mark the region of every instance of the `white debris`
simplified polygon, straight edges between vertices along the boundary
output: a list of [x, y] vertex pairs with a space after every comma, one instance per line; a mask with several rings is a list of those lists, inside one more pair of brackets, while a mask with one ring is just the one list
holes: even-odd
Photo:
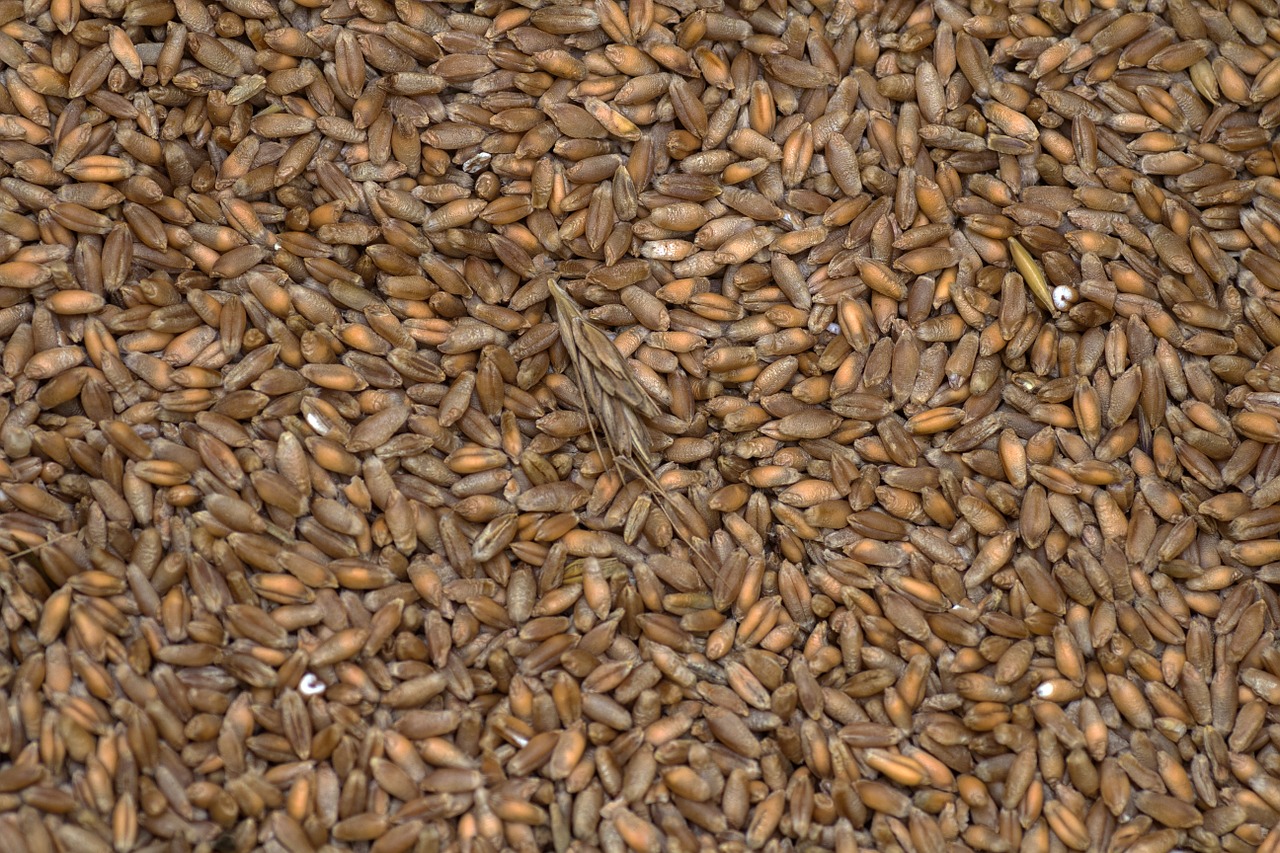
[[1061, 311], [1069, 310], [1077, 301], [1078, 295], [1075, 289], [1069, 286], [1061, 285], [1054, 288], [1052, 292], [1052, 300], [1055, 308]]

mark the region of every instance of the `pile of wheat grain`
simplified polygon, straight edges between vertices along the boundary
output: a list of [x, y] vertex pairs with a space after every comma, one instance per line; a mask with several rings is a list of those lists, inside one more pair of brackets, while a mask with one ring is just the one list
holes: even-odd
[[130, 851], [449, 853], [784, 851], [1276, 851], [1280, 843], [1280, 396], [1280, 11], [1275, 0], [1015, 0], [599, 0], [558, 5], [547, 0], [0, 0], [0, 848], [7, 853]]

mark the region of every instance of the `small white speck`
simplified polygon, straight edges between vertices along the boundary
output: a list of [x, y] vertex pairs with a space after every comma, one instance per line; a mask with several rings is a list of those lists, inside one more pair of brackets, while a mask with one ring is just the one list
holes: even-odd
[[832, 322], [827, 326], [827, 331], [832, 334], [841, 334], [841, 328], [838, 323]]
[[1074, 288], [1065, 285], [1061, 285], [1054, 288], [1052, 292], [1052, 300], [1055, 308], [1062, 311], [1069, 310], [1075, 303], [1077, 298], [1077, 294]]
[[329, 430], [327, 425], [323, 419], [313, 412], [310, 412], [305, 415], [306, 422], [321, 436], [326, 435]]
[[299, 691], [305, 696], [315, 696], [323, 694], [326, 690], [326, 686], [317, 676], [309, 672], [304, 675], [299, 684]]
[[1038, 698], [1049, 698], [1053, 692], [1053, 686], [1047, 682], [1038, 686], [1035, 691]]

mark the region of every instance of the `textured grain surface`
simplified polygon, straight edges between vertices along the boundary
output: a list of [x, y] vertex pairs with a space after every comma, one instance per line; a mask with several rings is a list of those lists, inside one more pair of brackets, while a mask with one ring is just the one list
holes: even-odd
[[988, 0], [595, 0], [591, 3], [389, 0], [0, 0], [0, 851], [32, 851], [740, 851], [1280, 850], [1280, 373], [1280, 12], [1274, 0], [995, 3]]

